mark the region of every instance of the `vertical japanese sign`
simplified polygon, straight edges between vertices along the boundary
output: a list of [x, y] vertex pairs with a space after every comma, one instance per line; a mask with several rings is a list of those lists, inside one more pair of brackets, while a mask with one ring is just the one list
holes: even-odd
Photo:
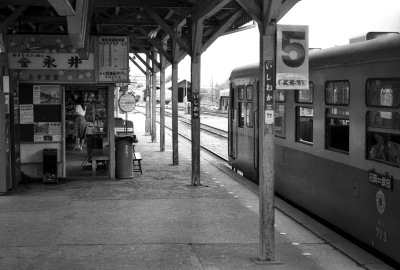
[[308, 26], [286, 25], [277, 25], [277, 41], [276, 64], [276, 89], [289, 90], [308, 90], [309, 86], [308, 65]]
[[200, 114], [199, 105], [199, 94], [197, 93], [193, 93], [192, 95], [193, 100], [192, 105], [192, 112], [193, 110], [192, 114], [194, 119], [195, 119], [199, 118]]
[[99, 74], [98, 78], [99, 82], [129, 82], [129, 57], [128, 52], [129, 46], [128, 37], [124, 36], [104, 36], [98, 38], [98, 56]]
[[94, 69], [94, 56], [91, 50], [88, 60], [82, 60], [74, 48], [70, 40], [68, 35], [63, 36], [18, 35], [7, 35], [8, 62], [11, 76], [15, 77], [22, 81], [43, 82], [95, 82]]
[[273, 106], [274, 102], [274, 79], [273, 81], [274, 75], [274, 65], [273, 61], [269, 60], [265, 61], [265, 114], [265, 124], [274, 124], [274, 110]]

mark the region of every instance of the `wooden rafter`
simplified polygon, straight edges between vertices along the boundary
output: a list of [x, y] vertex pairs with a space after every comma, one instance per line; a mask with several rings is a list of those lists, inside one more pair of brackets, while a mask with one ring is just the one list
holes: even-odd
[[278, 18], [278, 22], [285, 14], [290, 11], [293, 6], [297, 4], [300, 0], [285, 0], [282, 4], [280, 9], [280, 13]]
[[236, 0], [241, 7], [260, 25], [262, 25], [263, 22], [262, 11], [258, 3], [254, 0]]
[[228, 3], [232, 0], [208, 0], [206, 1], [202, 1], [201, 0], [202, 4], [191, 16], [192, 21], [196, 21], [202, 18], [202, 19], [206, 19], [212, 16]]
[[146, 73], [144, 69], [131, 57], [129, 57], [129, 58], [133, 64], [135, 64], [139, 69], [139, 71], [140, 69], [145, 76], [146, 74]]
[[169, 34], [172, 39], [176, 40], [182, 49], [189, 53], [190, 55], [190, 50], [188, 46], [186, 44], [173, 30], [155, 11], [150, 8], [148, 7], [150, 6], [143, 5], [142, 7], [156, 23], [163, 28], [163, 30]]
[[69, 0], [48, 0], [48, 1], [53, 7], [55, 9], [59, 16], [73, 16], [75, 15], [75, 11], [71, 4]]
[[[263, 35], [270, 35], [274, 34], [276, 30], [276, 26], [280, 13], [280, 9], [282, 4], [282, 0], [270, 0], [269, 2], [268, 0], [268, 5], [263, 7]], [[274, 27], [269, 27], [269, 26], [273, 26]]]
[[158, 52], [162, 54], [167, 60], [168, 62], [172, 63], [172, 58], [170, 54], [155, 40], [154, 39], [149, 37], [149, 33], [142, 27], [139, 26], [138, 29], [147, 40], [150, 44], [157, 48]]
[[151, 60], [158, 69], [160, 69], [160, 63], [154, 58], [152, 54], [151, 54], [137, 41], [135, 37], [131, 36], [130, 39], [130, 40], [135, 46], [139, 48], [141, 52], [146, 54]]
[[143, 63], [141, 64], [144, 64], [148, 70], [151, 70], [151, 66], [137, 53], [134, 51], [133, 52], [133, 53], [136, 57], [138, 59]]
[[89, 45], [90, 34], [89, 36], [90, 25], [92, 17], [92, 0], [77, 0], [76, 5], [75, 16], [67, 16], [68, 29], [68, 33], [70, 37], [72, 43], [74, 47], [78, 52], [82, 59], [88, 59], [89, 49], [90, 43]]
[[242, 10], [238, 10], [232, 15], [221, 23], [220, 27], [216, 30], [213, 34], [203, 45], [201, 49], [201, 53], [202, 53], [207, 50], [210, 45], [228, 29], [232, 24], [234, 22], [242, 15], [244, 11]]
[[6, 32], [8, 26], [16, 20], [22, 13], [22, 12], [26, 10], [29, 6], [19, 6], [18, 8], [13, 11], [13, 13], [4, 20], [3, 23], [0, 24], [0, 33]]

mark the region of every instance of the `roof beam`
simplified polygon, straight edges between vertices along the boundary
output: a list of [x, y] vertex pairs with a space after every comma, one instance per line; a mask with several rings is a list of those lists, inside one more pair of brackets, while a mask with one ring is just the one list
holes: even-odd
[[97, 24], [108, 25], [140, 25], [155, 26], [159, 25], [153, 20], [145, 19], [124, 19], [104, 18], [95, 18], [93, 21], [93, 23]]
[[153, 62], [158, 69], [160, 69], [160, 63], [154, 58], [152, 54], [151, 54], [137, 41], [135, 37], [131, 36], [130, 37], [130, 41], [136, 45], [141, 51], [141, 52], [146, 54]]
[[71, 4], [69, 0], [48, 0], [48, 1], [53, 7], [55, 9], [59, 16], [73, 16], [75, 15], [75, 11]]
[[192, 21], [196, 21], [202, 18], [206, 19], [212, 16], [216, 13], [221, 10], [221, 8], [231, 1], [232, 0], [210, 0], [206, 1], [201, 1], [202, 5], [191, 15]]
[[134, 51], [132, 53], [135, 55], [137, 59], [138, 59], [144, 64], [146, 68], [150, 70], [151, 68], [151, 67], [139, 54]]
[[143, 74], [146, 75], [146, 73], [142, 67], [131, 57], [129, 55], [129, 58], [133, 64], [134, 64], [138, 67], [140, 71], [142, 71]]
[[90, 26], [92, 15], [92, 0], [77, 0], [76, 5], [76, 11], [74, 16], [67, 16], [68, 30], [69, 35], [72, 43], [74, 47], [78, 52], [81, 58], [85, 60], [88, 59], [89, 53], [89, 48], [90, 30]]
[[282, 0], [269, 0], [267, 6], [263, 6], [263, 17], [262, 15], [263, 21], [263, 35], [270, 35], [274, 34], [276, 30], [276, 26], [280, 12], [280, 8], [282, 4]]
[[201, 53], [205, 52], [211, 44], [227, 30], [232, 24], [233, 23], [242, 15], [244, 11], [242, 10], [237, 10], [234, 14], [227, 19], [222, 22], [220, 26], [213, 34], [203, 45], [201, 49]]
[[153, 39], [149, 37], [149, 34], [143, 27], [139, 26], [138, 29], [142, 34], [145, 38], [146, 36], [147, 41], [155, 47], [157, 48], [158, 52], [162, 54], [167, 60], [168, 62], [172, 63], [172, 58], [170, 54], [157, 42]]
[[177, 42], [181, 48], [190, 54], [190, 48], [186, 44], [173, 30], [168, 24], [166, 24], [164, 20], [154, 11], [146, 5], [143, 5], [142, 7], [146, 13], [148, 13], [151, 18], [159, 25], [163, 28], [163, 30], [169, 34], [169, 36]]
[[15, 11], [3, 21], [4, 22], [0, 24], [0, 33], [6, 33], [7, 31], [8, 26], [16, 20], [29, 6], [19, 6]]
[[281, 6], [280, 11], [279, 17], [278, 18], [278, 22], [284, 15], [285, 17], [286, 13], [290, 11], [293, 6], [297, 4], [300, 0], [284, 0]]
[[263, 22], [262, 11], [258, 3], [254, 0], [236, 0], [239, 5], [260, 25], [262, 25]]

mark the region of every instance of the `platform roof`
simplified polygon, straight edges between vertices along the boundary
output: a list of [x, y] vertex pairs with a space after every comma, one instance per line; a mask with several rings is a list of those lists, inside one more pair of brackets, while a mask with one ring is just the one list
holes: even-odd
[[[191, 55], [190, 21], [202, 20], [204, 24], [202, 39], [202, 51], [206, 50], [219, 36], [241, 30], [251, 21], [262, 22], [262, 17], [259, 0], [30, 0], [0, 0], [0, 33], [7, 34], [68, 34], [83, 59], [88, 52], [88, 42], [91, 35], [128, 35], [130, 40], [130, 52], [135, 54], [142, 53], [148, 54], [152, 48], [157, 48], [159, 52], [165, 56], [168, 62], [172, 61], [171, 51], [173, 39], [180, 45], [180, 60], [187, 55]], [[299, 0], [282, 0], [279, 18], [288, 12]], [[181, 26], [181, 34], [176, 33]], [[162, 40], [166, 46], [162, 47]]]

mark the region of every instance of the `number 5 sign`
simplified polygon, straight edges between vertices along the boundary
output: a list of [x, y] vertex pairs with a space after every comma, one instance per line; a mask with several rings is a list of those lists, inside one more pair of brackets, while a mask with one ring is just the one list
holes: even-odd
[[286, 25], [277, 25], [277, 41], [276, 64], [276, 89], [290, 90], [309, 89], [308, 68], [308, 26]]

